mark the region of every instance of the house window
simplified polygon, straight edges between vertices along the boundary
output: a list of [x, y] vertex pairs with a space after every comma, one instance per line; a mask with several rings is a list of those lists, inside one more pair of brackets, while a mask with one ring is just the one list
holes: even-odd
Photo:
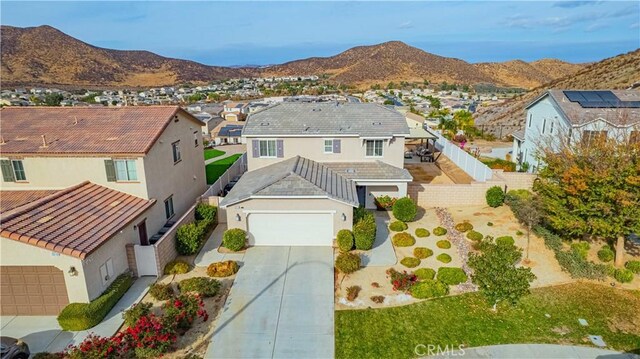
[[116, 181], [137, 181], [136, 165], [135, 160], [114, 160], [115, 169], [116, 175]]
[[194, 139], [195, 147], [198, 147], [199, 143], [198, 145], [198, 133], [196, 130], [194, 133]]
[[173, 217], [175, 213], [174, 210], [173, 203], [173, 199], [171, 195], [170, 197], [165, 200], [164, 202], [166, 219], [169, 219]]
[[111, 280], [114, 276], [113, 262], [111, 258], [109, 258], [106, 262], [101, 265], [99, 269], [101, 278], [101, 282], [103, 286], [106, 286]]
[[528, 127], [530, 128], [532, 124], [532, 114], [529, 114], [529, 116]]
[[260, 140], [259, 143], [259, 156], [262, 157], [276, 157], [276, 140]]
[[550, 126], [550, 133], [553, 134], [554, 127], [554, 123], [555, 122], [551, 121]]
[[333, 140], [331, 139], [325, 139], [324, 142], [324, 153], [333, 153]]
[[543, 120], [542, 134], [544, 134], [546, 126], [546, 119]]
[[383, 145], [384, 141], [382, 140], [366, 140], [365, 144], [366, 146], [366, 156], [369, 157], [382, 157], [383, 153]]
[[26, 181], [26, 176], [22, 160], [1, 160], [1, 168], [4, 182], [15, 182]]
[[181, 157], [179, 143], [181, 141], [177, 141], [173, 143], [172, 142], [172, 147], [173, 159], [174, 163], [181, 161]]
[[582, 144], [589, 146], [589, 145], [602, 143], [606, 140], [607, 136], [607, 131], [594, 131], [586, 130], [583, 133], [581, 141], [582, 139]]

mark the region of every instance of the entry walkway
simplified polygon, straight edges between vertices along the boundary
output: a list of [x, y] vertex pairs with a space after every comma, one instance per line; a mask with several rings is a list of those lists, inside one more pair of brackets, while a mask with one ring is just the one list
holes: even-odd
[[384, 211], [377, 211], [375, 212], [376, 227], [376, 238], [373, 246], [371, 250], [361, 255], [362, 261], [362, 266], [368, 267], [375, 266], [389, 267], [397, 264], [397, 257], [390, 237], [390, 233], [388, 227], [390, 220], [388, 212]]

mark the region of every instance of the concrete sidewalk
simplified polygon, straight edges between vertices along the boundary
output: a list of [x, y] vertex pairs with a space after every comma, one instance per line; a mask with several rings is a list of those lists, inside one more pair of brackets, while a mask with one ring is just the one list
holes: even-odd
[[[573, 346], [548, 344], [509, 344], [471, 348], [464, 348], [464, 353], [460, 350], [455, 350], [448, 353], [441, 353], [429, 357], [434, 358], [450, 358], [454, 356], [462, 358], [481, 358], [520, 359], [561, 359], [565, 358], [578, 359], [639, 359], [640, 356], [628, 353], [623, 353], [592, 347]], [[416, 354], [427, 353], [424, 355], [419, 355], [420, 358], [429, 355], [428, 348], [416, 348]]]
[[217, 251], [222, 242], [222, 237], [227, 228], [227, 224], [218, 224], [203, 247], [194, 260], [194, 265], [201, 267], [207, 267], [210, 263], [231, 260], [242, 262], [244, 256], [244, 252], [240, 253], [221, 253]]
[[397, 257], [390, 237], [390, 233], [388, 227], [390, 221], [389, 214], [385, 212], [376, 211], [375, 213], [376, 227], [377, 225], [376, 236], [372, 249], [367, 253], [361, 255], [363, 267], [380, 266], [387, 267], [397, 264]]

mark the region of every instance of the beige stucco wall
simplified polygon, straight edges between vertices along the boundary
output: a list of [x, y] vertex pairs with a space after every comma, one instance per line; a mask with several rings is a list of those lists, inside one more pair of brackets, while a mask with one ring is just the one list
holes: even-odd
[[[304, 211], [308, 212], [317, 211], [321, 212], [333, 211], [334, 225], [334, 237], [340, 229], [347, 229], [351, 230], [353, 218], [353, 207], [343, 203], [327, 199], [311, 198], [300, 198], [296, 199], [252, 199], [226, 207], [227, 217], [227, 224], [228, 228], [239, 228], [247, 231], [247, 216], [250, 215], [247, 211], [280, 211], [287, 212]], [[274, 225], [286, 227], [286, 223], [274, 223]], [[249, 243], [253, 243], [253, 238], [249, 232]], [[236, 215], [240, 214], [241, 220], [237, 222]], [[342, 219], [344, 212], [346, 220]]]
[[276, 138], [283, 140], [283, 150], [284, 158], [254, 158], [253, 155], [251, 141], [255, 139], [268, 139], [266, 138], [252, 138], [245, 138], [247, 144], [248, 162], [248, 170], [251, 171], [297, 155], [319, 162], [366, 162], [379, 160], [400, 168], [403, 168], [404, 158], [404, 145], [405, 139], [402, 137], [395, 137], [390, 140], [385, 140], [382, 157], [367, 157], [363, 138], [353, 137], [334, 137], [341, 140], [341, 153], [324, 154], [324, 140], [334, 138], [332, 137], [298, 137]]

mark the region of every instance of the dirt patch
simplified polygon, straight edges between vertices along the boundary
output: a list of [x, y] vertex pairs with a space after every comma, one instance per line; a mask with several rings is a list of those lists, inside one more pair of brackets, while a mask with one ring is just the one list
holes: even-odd
[[563, 336], [570, 333], [571, 332], [569, 328], [567, 326], [564, 326], [560, 327], [555, 327], [550, 330], [555, 333]]

